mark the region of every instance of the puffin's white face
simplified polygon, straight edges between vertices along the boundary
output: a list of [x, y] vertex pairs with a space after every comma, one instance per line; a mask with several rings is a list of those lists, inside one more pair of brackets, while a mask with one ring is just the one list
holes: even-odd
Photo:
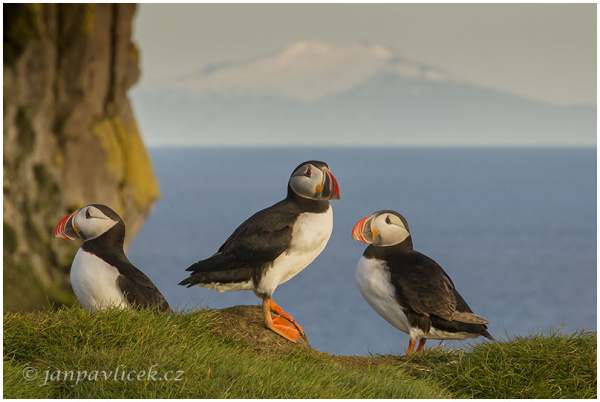
[[[99, 205], [88, 205], [63, 218], [54, 231], [54, 237], [63, 238], [73, 240], [80, 238], [85, 241], [93, 239], [98, 237], [105, 233], [119, 222], [119, 218], [117, 214], [108, 207]], [[105, 214], [100, 208], [107, 209]], [[107, 214], [112, 215], [112, 217], [107, 216]]]
[[400, 243], [410, 236], [408, 226], [400, 214], [394, 211], [384, 210], [386, 211], [379, 211], [370, 216], [363, 219], [354, 226], [352, 233], [352, 238], [359, 241], [377, 246], [392, 246]]
[[104, 213], [94, 206], [88, 205], [88, 206], [81, 208], [75, 216], [73, 220], [74, 225], [73, 226], [75, 230], [80, 232], [80, 237], [85, 240], [90, 240], [103, 234], [119, 222], [106, 216]]
[[293, 173], [289, 181], [290, 186], [295, 193], [305, 198], [316, 200], [328, 200], [340, 198], [338, 185], [336, 180], [329, 170], [326, 163], [313, 161], [315, 162], [306, 162], [300, 165]]

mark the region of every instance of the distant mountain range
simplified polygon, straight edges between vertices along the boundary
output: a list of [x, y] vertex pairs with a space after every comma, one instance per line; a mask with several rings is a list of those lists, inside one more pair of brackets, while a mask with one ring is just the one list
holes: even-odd
[[406, 58], [385, 47], [376, 45], [333, 46], [318, 42], [302, 42], [293, 45], [274, 55], [250, 61], [213, 66], [193, 75], [151, 85], [131, 91], [144, 137], [150, 145], [290, 145], [323, 146], [474, 145], [557, 145], [592, 146], [596, 144], [596, 105], [559, 106], [485, 88], [454, 79], [438, 69]]

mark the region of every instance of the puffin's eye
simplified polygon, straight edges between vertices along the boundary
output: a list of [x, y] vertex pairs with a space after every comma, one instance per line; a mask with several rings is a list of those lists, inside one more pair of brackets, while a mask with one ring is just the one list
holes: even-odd
[[389, 216], [390, 215], [386, 216], [386, 220], [384, 221], [388, 224], [391, 224], [391, 220]]
[[85, 215], [86, 219], [90, 219], [91, 218], [91, 214], [90, 214], [89, 210], [90, 209], [86, 210], [86, 214]]
[[310, 166], [308, 166], [306, 171], [304, 175], [305, 175], [305, 176], [310, 178], [312, 174]]

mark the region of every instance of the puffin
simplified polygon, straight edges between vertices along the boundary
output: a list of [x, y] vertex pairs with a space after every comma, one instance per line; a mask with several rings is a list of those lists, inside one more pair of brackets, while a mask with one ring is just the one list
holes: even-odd
[[149, 278], [129, 261], [124, 252], [125, 224], [118, 214], [106, 205], [98, 204], [89, 204], [66, 216], [59, 222], [54, 231], [54, 238], [73, 240], [82, 239], [83, 243], [76, 254], [71, 267], [70, 278], [73, 291], [84, 308], [95, 311], [113, 307], [124, 309], [145, 307], [156, 308], [164, 313], [172, 311], [167, 301]]
[[[206, 259], [196, 262], [185, 270], [192, 273], [178, 285], [190, 287], [195, 285], [223, 292], [234, 290], [252, 290], [262, 301], [262, 311], [266, 327], [288, 340], [295, 343], [305, 334], [301, 326], [288, 314], [271, 299], [277, 286], [288, 281], [304, 269], [323, 251], [332, 233], [333, 223], [332, 207], [328, 201], [340, 198], [339, 186], [327, 163], [320, 161], [310, 160], [302, 163], [294, 169], [288, 182], [286, 198], [269, 207], [254, 214], [240, 225], [225, 241], [215, 254]], [[277, 315], [272, 317], [271, 310]]]
[[431, 258], [414, 250], [411, 236], [407, 220], [399, 213], [392, 210], [381, 210], [357, 222], [352, 231], [352, 238], [369, 245], [364, 252], [357, 265], [356, 278], [359, 290], [369, 305], [383, 318], [393, 326], [409, 335], [409, 344], [406, 354], [411, 355], [418, 339], [417, 353], [422, 351], [427, 339], [448, 340], [461, 340], [482, 336], [494, 341], [487, 329], [488, 320], [474, 313], [457, 290], [447, 273]]

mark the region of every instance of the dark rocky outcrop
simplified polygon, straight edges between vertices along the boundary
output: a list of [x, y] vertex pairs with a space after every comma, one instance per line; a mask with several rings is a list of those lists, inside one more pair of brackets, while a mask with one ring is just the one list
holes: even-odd
[[131, 38], [135, 5], [121, 4], [4, 4], [4, 106], [3, 110], [4, 146], [4, 305], [6, 309], [33, 309], [49, 303], [71, 303], [74, 299], [68, 281], [68, 270], [73, 256], [79, 244], [53, 239], [52, 232], [58, 221], [69, 212], [89, 203], [106, 203], [119, 213], [127, 224], [129, 241], [138, 230], [160, 194], [149, 158], [137, 127], [127, 92], [140, 76], [138, 51]]

